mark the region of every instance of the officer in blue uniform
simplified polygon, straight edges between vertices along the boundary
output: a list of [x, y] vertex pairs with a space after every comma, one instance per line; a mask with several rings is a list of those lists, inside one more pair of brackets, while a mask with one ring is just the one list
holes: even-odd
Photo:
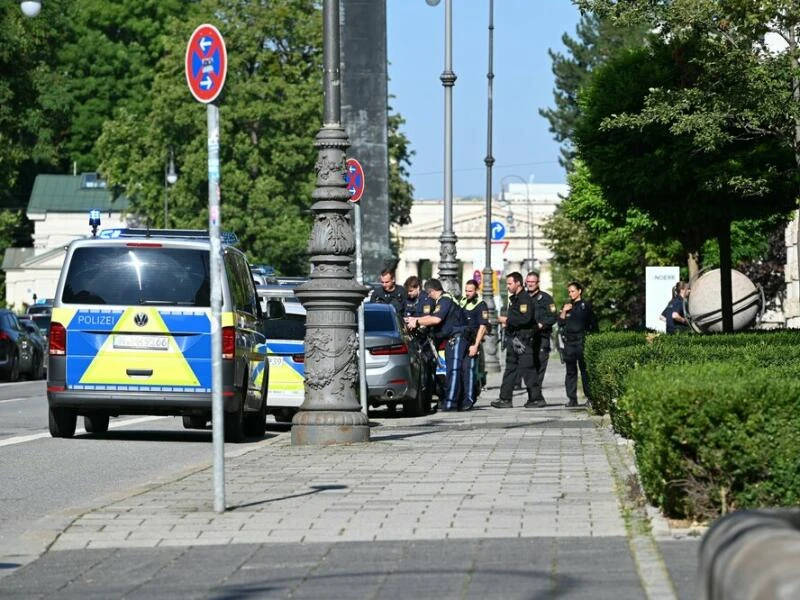
[[398, 315], [402, 318], [404, 313], [406, 295], [404, 289], [396, 285], [394, 272], [388, 269], [384, 269], [381, 273], [380, 278], [380, 287], [376, 287], [372, 292], [370, 302], [389, 304], [393, 306]]
[[418, 317], [406, 317], [405, 321], [409, 329], [413, 330], [420, 326], [430, 327], [433, 338], [437, 345], [447, 339], [445, 351], [446, 375], [445, 395], [442, 405], [442, 410], [448, 411], [457, 409], [459, 405], [461, 372], [468, 347], [467, 330], [466, 325], [462, 321], [460, 308], [452, 296], [444, 292], [441, 282], [437, 279], [429, 279], [425, 285], [425, 291], [436, 303], [432, 313], [428, 316]]
[[566, 367], [565, 387], [568, 400], [567, 407], [577, 407], [577, 385], [578, 369], [580, 372], [583, 390], [587, 400], [587, 407], [591, 404], [590, 388], [584, 356], [584, 342], [586, 333], [598, 331], [597, 322], [590, 303], [582, 298], [583, 288], [579, 282], [573, 281], [568, 286], [568, 294], [571, 301], [563, 305], [558, 321], [560, 330], [563, 334], [565, 345], [563, 352], [563, 357]]
[[464, 312], [470, 337], [470, 343], [462, 371], [462, 401], [460, 406], [461, 410], [468, 410], [472, 409], [480, 392], [480, 375], [479, 371], [482, 351], [481, 344], [490, 326], [488, 308], [486, 304], [478, 293], [478, 283], [474, 279], [466, 282], [464, 295], [460, 301], [460, 305]]
[[412, 275], [406, 279], [404, 286], [406, 297], [403, 315], [405, 317], [420, 317], [430, 315], [435, 305], [435, 301], [429, 297], [427, 293], [422, 288], [421, 283], [418, 277]]

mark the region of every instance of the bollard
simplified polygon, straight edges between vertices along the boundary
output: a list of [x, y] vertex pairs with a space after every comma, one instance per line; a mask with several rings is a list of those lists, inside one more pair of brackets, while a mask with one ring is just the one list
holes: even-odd
[[758, 599], [785, 600], [800, 598], [800, 509], [765, 509], [736, 511], [716, 521], [705, 535], [700, 545], [697, 582], [697, 596], [699, 600], [754, 600]]

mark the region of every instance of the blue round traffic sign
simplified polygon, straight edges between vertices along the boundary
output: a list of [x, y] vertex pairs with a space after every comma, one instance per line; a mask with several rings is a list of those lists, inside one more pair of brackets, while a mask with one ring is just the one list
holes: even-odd
[[225, 81], [227, 69], [227, 54], [225, 44], [221, 34], [215, 26], [208, 24], [204, 24], [197, 27], [191, 36], [188, 43], [185, 60], [185, 70], [187, 82], [193, 96], [202, 103], [209, 103], [214, 101], [222, 90]]
[[365, 178], [364, 171], [359, 161], [353, 158], [348, 158], [346, 162], [346, 186], [351, 196], [349, 201], [354, 203], [359, 201], [363, 195], [365, 188]]
[[505, 237], [506, 233], [506, 229], [504, 225], [500, 222], [496, 221], [492, 221], [490, 225], [491, 231], [491, 241], [500, 241]]

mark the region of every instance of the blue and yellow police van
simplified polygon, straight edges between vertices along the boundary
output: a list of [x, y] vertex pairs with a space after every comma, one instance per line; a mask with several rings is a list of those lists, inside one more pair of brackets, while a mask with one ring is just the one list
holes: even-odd
[[185, 428], [205, 428], [212, 417], [212, 353], [222, 355], [222, 392], [226, 441], [240, 442], [247, 436], [263, 436], [265, 429], [269, 367], [266, 359], [263, 315], [247, 260], [244, 254], [223, 237], [221, 285], [221, 348], [212, 348], [211, 276], [210, 271], [211, 244], [207, 231], [120, 229], [103, 231], [95, 237], [72, 241], [67, 250], [52, 307], [47, 386], [50, 434], [54, 437], [73, 437], [78, 416], [82, 416], [87, 433], [102, 433], [108, 430], [109, 418], [121, 415], [181, 415]]

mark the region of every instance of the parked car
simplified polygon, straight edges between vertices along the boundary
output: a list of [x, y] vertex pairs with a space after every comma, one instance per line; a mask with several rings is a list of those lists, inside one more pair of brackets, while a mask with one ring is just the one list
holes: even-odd
[[[38, 346], [39, 353], [42, 357], [46, 357], [48, 354], [48, 346], [47, 339], [40, 328], [31, 317], [20, 317], [18, 319], [20, 324], [30, 335], [33, 341]], [[43, 362], [46, 368], [46, 359], [43, 358]]]
[[97, 237], [75, 240], [69, 245], [57, 288], [50, 329], [47, 393], [51, 436], [72, 438], [80, 414], [88, 433], [102, 433], [108, 430], [109, 417], [129, 414], [182, 416], [184, 428], [205, 428], [212, 415], [212, 362], [221, 359], [225, 441], [240, 442], [247, 436], [263, 436], [265, 430], [267, 365], [263, 351], [262, 315], [245, 254], [225, 241], [222, 248], [220, 347], [212, 347], [211, 274], [211, 243], [207, 231], [124, 229], [102, 231]]
[[12, 382], [18, 380], [21, 374], [25, 374], [29, 379], [41, 379], [44, 375], [44, 354], [39, 342], [32, 335], [20, 322], [18, 318], [12, 311], [3, 309], [0, 313], [0, 378]]
[[48, 302], [46, 303], [39, 303], [29, 306], [26, 312], [26, 316], [39, 315], [48, 315], [52, 313], [52, 303]]
[[[416, 344], [405, 331], [394, 309], [388, 305], [365, 303], [364, 308], [367, 388], [368, 404], [373, 407], [386, 405], [392, 408], [401, 405], [406, 416], [424, 415], [430, 410], [434, 385], [425, 383], [433, 378], [426, 372], [426, 365]], [[305, 309], [298, 303], [291, 287], [279, 285], [257, 287], [265, 314], [271, 312], [266, 303], [270, 301], [283, 301], [285, 314], [277, 319], [271, 318], [264, 323], [270, 374], [267, 410], [279, 422], [290, 422], [304, 400], [304, 363]]]

